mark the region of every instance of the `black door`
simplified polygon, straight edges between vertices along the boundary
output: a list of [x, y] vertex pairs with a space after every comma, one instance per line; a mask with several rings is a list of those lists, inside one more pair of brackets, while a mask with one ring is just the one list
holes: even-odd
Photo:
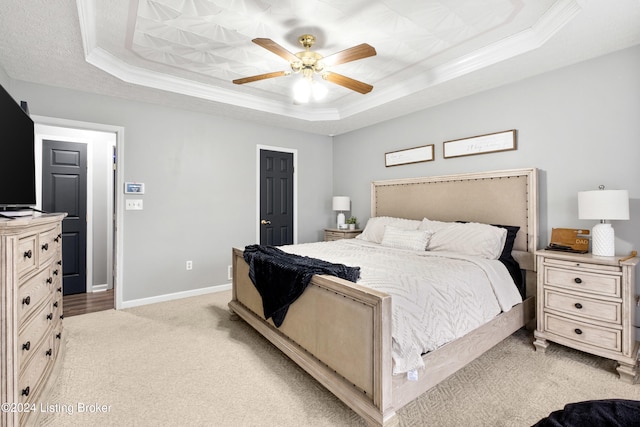
[[47, 212], [66, 212], [67, 216], [63, 221], [63, 295], [82, 293], [86, 292], [86, 233], [87, 175], [87, 151], [86, 144], [48, 140], [43, 140], [43, 169], [42, 202], [43, 210]]
[[280, 152], [268, 150], [260, 150], [260, 244], [269, 245], [284, 245], [293, 243], [293, 209], [294, 203], [293, 194], [293, 153]]

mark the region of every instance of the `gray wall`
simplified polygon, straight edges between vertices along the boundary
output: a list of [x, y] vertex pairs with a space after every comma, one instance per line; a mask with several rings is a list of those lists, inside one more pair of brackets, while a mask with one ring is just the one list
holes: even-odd
[[[628, 49], [485, 92], [350, 133], [334, 137], [334, 192], [351, 196], [353, 213], [365, 224], [370, 212], [369, 184], [372, 180], [460, 173], [526, 167], [540, 168], [540, 246], [547, 245], [552, 227], [590, 228], [596, 223], [577, 219], [577, 191], [597, 189], [600, 183], [611, 189], [628, 189], [630, 197], [631, 221], [613, 221], [616, 234], [616, 248], [621, 254], [640, 247], [640, 85], [640, 46]], [[443, 141], [500, 131], [517, 128], [517, 150], [505, 152], [446, 159], [441, 156]], [[435, 143], [435, 161], [385, 168], [384, 152]]]
[[[330, 138], [170, 108], [40, 85], [14, 80], [11, 87], [13, 96], [29, 101], [31, 114], [125, 127], [125, 156], [119, 161], [127, 181], [145, 182], [144, 211], [124, 211], [124, 229], [123, 302], [186, 291], [228, 283], [227, 266], [231, 264], [231, 247], [256, 243], [256, 148], [258, 144], [297, 149], [298, 174], [298, 242], [319, 240], [323, 230], [331, 221], [330, 201], [332, 194], [332, 146]], [[185, 271], [185, 260], [193, 260], [193, 270]]]

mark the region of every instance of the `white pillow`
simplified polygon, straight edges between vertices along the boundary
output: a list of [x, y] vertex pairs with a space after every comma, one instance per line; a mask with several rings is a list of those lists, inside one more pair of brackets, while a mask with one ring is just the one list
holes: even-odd
[[369, 219], [362, 233], [355, 238], [375, 243], [381, 243], [385, 230], [385, 226], [390, 225], [397, 228], [407, 230], [417, 230], [421, 223], [421, 221], [408, 219], [384, 216], [379, 217], [373, 217]]
[[424, 251], [426, 248], [432, 233], [426, 230], [406, 230], [387, 225], [385, 228], [384, 234], [380, 245], [396, 248], [403, 249], [417, 250]]
[[507, 235], [506, 229], [486, 224], [476, 223], [462, 223], [434, 221], [424, 218], [419, 228], [423, 230], [431, 231], [433, 234], [429, 240], [427, 250], [432, 251], [446, 251], [453, 252], [490, 259], [498, 259], [503, 250]]

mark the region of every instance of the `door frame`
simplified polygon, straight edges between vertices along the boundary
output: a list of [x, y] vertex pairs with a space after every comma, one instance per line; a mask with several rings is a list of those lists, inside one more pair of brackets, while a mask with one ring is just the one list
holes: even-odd
[[258, 144], [256, 147], [256, 218], [255, 222], [256, 226], [256, 243], [260, 243], [260, 218], [260, 191], [261, 187], [260, 174], [260, 170], [261, 166], [260, 161], [260, 154], [261, 150], [266, 150], [293, 154], [293, 221], [293, 244], [298, 244], [298, 179], [297, 156], [298, 150], [290, 148], [271, 146]]
[[[123, 263], [123, 244], [124, 192], [117, 189], [124, 187], [124, 127], [95, 123], [78, 121], [44, 116], [32, 115], [32, 120], [37, 124], [81, 130], [114, 133], [116, 138], [116, 177], [113, 190], [114, 200], [114, 229], [111, 234], [114, 240], [112, 257], [114, 300], [115, 309], [121, 309], [123, 305], [122, 297], [124, 293], [123, 273], [122, 269]], [[42, 172], [42, 154], [36, 151], [36, 170], [40, 175], [36, 177], [37, 186], [41, 186]], [[89, 247], [90, 239], [88, 234], [87, 242], [88, 248], [87, 257], [89, 257]], [[41, 193], [41, 187], [37, 187], [37, 194]], [[91, 145], [88, 144], [88, 159]], [[37, 203], [41, 203], [39, 194]], [[88, 210], [90, 200], [88, 194]], [[87, 269], [87, 277], [89, 277], [89, 269]], [[51, 138], [61, 137], [57, 135]], [[90, 184], [88, 180], [88, 189]]]

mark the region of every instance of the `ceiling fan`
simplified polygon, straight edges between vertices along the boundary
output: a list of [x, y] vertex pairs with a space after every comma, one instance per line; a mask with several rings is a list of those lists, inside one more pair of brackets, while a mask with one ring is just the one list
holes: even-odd
[[373, 89], [372, 85], [326, 70], [326, 67], [341, 64], [377, 55], [374, 47], [364, 43], [325, 57], [318, 53], [310, 50], [315, 42], [315, 37], [309, 34], [304, 34], [297, 39], [306, 50], [294, 54], [270, 39], [264, 38], [256, 38], [251, 41], [288, 61], [292, 70], [272, 72], [233, 80], [233, 84], [243, 84], [266, 79], [290, 75], [292, 73], [300, 73], [308, 82], [312, 84], [314, 74], [320, 74], [323, 79], [351, 90], [364, 94], [368, 93]]

